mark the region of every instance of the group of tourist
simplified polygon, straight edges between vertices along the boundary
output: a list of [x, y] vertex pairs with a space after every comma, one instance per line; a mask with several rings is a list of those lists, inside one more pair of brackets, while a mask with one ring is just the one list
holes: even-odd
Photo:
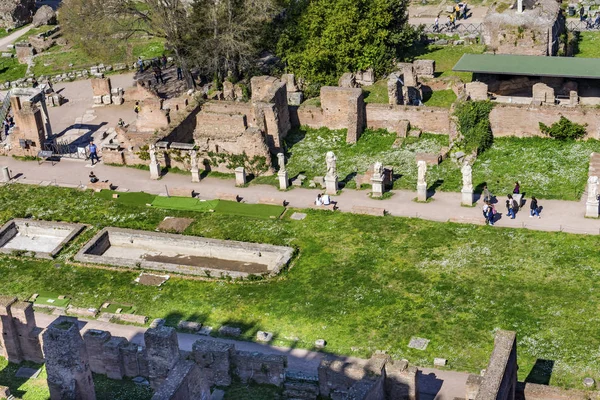
[[[523, 205], [523, 195], [521, 192], [519, 182], [515, 182], [515, 186], [512, 193], [507, 195], [506, 203], [507, 216], [514, 220], [517, 214]], [[486, 185], [485, 185], [482, 193], [483, 203], [482, 211], [486, 224], [493, 226], [496, 220], [497, 211], [493, 202], [494, 198]], [[532, 196], [529, 203], [530, 213], [530, 218], [536, 217], [541, 218], [540, 214], [541, 209], [535, 196]]]
[[[155, 58], [151, 60], [150, 65], [152, 68], [153, 73], [156, 80], [156, 84], [160, 83], [164, 85], [165, 81], [163, 75], [163, 70], [167, 68], [168, 62], [167, 58], [164, 54], [159, 58]], [[143, 59], [139, 56], [137, 63], [139, 74], [143, 73], [145, 68]], [[177, 66], [177, 80], [182, 80], [183, 78], [182, 70], [180, 66]]]
[[[454, 6], [454, 10], [447, 15], [445, 25], [447, 29], [451, 31], [456, 28], [456, 21], [462, 19], [466, 20], [468, 17], [468, 13], [467, 15], [468, 10], [466, 2], [459, 2]], [[434, 32], [439, 32], [439, 18], [440, 16], [439, 13], [435, 19], [433, 28]]]

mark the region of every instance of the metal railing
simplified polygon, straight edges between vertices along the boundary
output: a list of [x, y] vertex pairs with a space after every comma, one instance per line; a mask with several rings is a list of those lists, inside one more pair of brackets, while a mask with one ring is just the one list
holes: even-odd
[[424, 32], [427, 33], [432, 33], [457, 34], [480, 34], [482, 29], [482, 23], [456, 23], [455, 26], [448, 26], [444, 23], [440, 23], [437, 30], [435, 24], [431, 24], [425, 25]]
[[596, 31], [600, 30], [600, 26], [592, 23], [588, 23], [588, 21], [567, 21], [567, 29], [570, 31]]
[[79, 159], [85, 159], [89, 158], [88, 152], [87, 148], [77, 146], [73, 144], [66, 141], [58, 141], [56, 142], [48, 142], [44, 144], [44, 150], [52, 152], [53, 157], [63, 157]]
[[[2, 105], [0, 109], [0, 121], [4, 121], [10, 109], [10, 101], [11, 91], [8, 91], [4, 99], [3, 100]], [[6, 139], [5, 131], [2, 127], [2, 129], [0, 129], [0, 140], [2, 141]]]

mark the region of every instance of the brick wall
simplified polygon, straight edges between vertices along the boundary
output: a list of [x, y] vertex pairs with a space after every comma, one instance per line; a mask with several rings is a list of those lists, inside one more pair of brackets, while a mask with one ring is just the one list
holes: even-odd
[[450, 134], [450, 109], [434, 107], [417, 107], [396, 105], [372, 104], [366, 105], [366, 113], [367, 127], [374, 129], [387, 129], [388, 131], [397, 132], [398, 126], [401, 120], [406, 120], [410, 121], [410, 125], [418, 128], [425, 132], [444, 134]]

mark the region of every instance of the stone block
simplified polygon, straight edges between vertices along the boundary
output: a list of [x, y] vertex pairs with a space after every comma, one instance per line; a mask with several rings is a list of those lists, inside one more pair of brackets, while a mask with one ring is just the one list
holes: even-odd
[[163, 326], [149, 329], [144, 333], [144, 341], [146, 345], [146, 351], [148, 363], [148, 375], [152, 388], [156, 390], [160, 387], [166, 378], [169, 372], [179, 360], [180, 356], [178, 340], [176, 332], [173, 328]]
[[235, 351], [234, 344], [201, 339], [196, 341], [193, 345], [192, 352], [192, 357], [206, 375], [210, 385], [227, 386], [231, 385], [231, 376], [230, 372]]
[[234, 374], [239, 377], [242, 382], [246, 383], [252, 380], [259, 384], [268, 384], [282, 387], [285, 377], [285, 373], [287, 362], [287, 357], [279, 355], [254, 353], [252, 352], [239, 351], [234, 354]]
[[152, 400], [207, 400], [210, 396], [210, 386], [206, 377], [194, 362], [187, 360], [180, 360], [172, 369], [167, 376], [165, 381], [157, 391], [153, 395]]
[[197, 322], [187, 321], [180, 321], [178, 324], [178, 329], [186, 330], [196, 332], [200, 330], [202, 326], [202, 324]]
[[83, 338], [89, 358], [89, 364], [92, 372], [100, 374], [106, 374], [106, 370], [103, 355], [103, 346], [111, 337], [110, 332], [93, 329], [89, 329], [84, 333]]
[[108, 105], [112, 104], [112, 99], [110, 94], [109, 94], [102, 96], [102, 102], [104, 105]]
[[435, 60], [415, 60], [413, 64], [416, 73], [418, 77], [433, 78], [435, 77]]
[[539, 83], [534, 84], [532, 89], [533, 93], [533, 100], [541, 102], [543, 104], [551, 104], [551, 105], [555, 104], [555, 96], [554, 89], [542, 82], [537, 82]]
[[218, 333], [221, 335], [235, 337], [239, 337], [241, 334], [241, 328], [224, 325], [219, 328]]
[[354, 74], [350, 72], [348, 72], [343, 74], [340, 78], [338, 82], [338, 86], [341, 88], [357, 88], [358, 84], [356, 83], [356, 79]]
[[303, 92], [289, 92], [288, 91], [287, 96], [288, 105], [293, 106], [299, 106], [303, 101]]
[[465, 85], [465, 90], [467, 95], [471, 100], [476, 101], [488, 100], [488, 85], [482, 82], [474, 82], [470, 82]]
[[258, 331], [256, 335], [256, 340], [260, 342], [264, 342], [266, 343], [270, 342], [273, 338], [273, 333], [270, 332]]
[[120, 380], [123, 378], [124, 374], [123, 362], [121, 348], [127, 345], [128, 341], [122, 337], [112, 337], [103, 344], [103, 356], [105, 367], [107, 377], [111, 379]]
[[[109, 78], [91, 78], [90, 82], [92, 86], [93, 96], [105, 96], [111, 94], [111, 82]], [[99, 72], [96, 67], [95, 73], [93, 67], [91, 73], [94, 74]]]

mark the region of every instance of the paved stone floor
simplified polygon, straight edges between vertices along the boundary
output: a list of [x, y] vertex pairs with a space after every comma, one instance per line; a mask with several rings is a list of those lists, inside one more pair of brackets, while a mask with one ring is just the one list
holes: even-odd
[[[303, 349], [294, 349], [278, 347], [260, 343], [239, 341], [182, 333], [178, 333], [179, 346], [182, 350], [191, 351], [193, 343], [200, 338], [236, 344], [236, 349], [240, 350], [270, 354], [286, 355], [288, 359], [288, 366], [290, 370], [316, 376], [320, 360], [327, 354]], [[421, 373], [419, 377], [420, 399], [425, 400], [451, 400], [457, 397], [464, 397], [465, 391], [465, 385], [468, 374], [460, 372], [440, 370], [420, 367]], [[116, 324], [91, 320], [80, 319], [80, 327], [82, 335], [87, 329], [96, 329], [109, 331], [114, 336], [124, 337], [136, 344], [144, 344], [143, 335], [146, 328], [134, 326]], [[57, 316], [37, 312], [35, 316], [38, 327], [47, 327]], [[352, 357], [339, 357], [340, 360], [352, 360]]]

